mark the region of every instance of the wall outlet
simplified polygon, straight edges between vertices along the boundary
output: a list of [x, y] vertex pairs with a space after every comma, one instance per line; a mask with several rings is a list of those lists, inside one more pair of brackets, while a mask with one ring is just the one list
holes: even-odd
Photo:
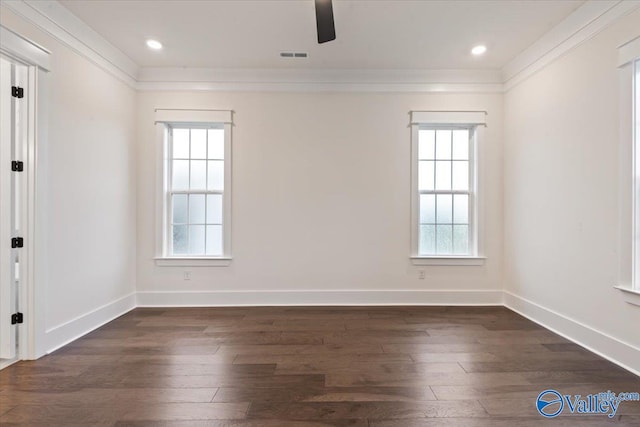
[[184, 271], [183, 275], [183, 279], [186, 281], [191, 280], [191, 272], [189, 271]]
[[419, 270], [418, 274], [418, 278], [421, 280], [424, 280], [426, 278], [426, 274], [425, 270]]

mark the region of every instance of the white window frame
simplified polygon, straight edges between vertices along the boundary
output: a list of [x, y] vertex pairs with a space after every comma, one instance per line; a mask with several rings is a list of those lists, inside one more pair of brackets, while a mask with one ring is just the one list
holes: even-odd
[[[480, 191], [480, 146], [486, 125], [486, 112], [482, 111], [411, 111], [411, 226], [411, 251], [410, 258], [413, 265], [448, 265], [452, 266], [461, 265], [483, 265], [486, 258], [483, 254], [482, 239], [482, 227]], [[440, 256], [436, 255], [423, 255], [419, 254], [420, 200], [420, 193], [418, 182], [418, 166], [419, 130], [424, 129], [439, 129], [469, 129], [471, 141], [469, 156], [469, 177], [471, 185], [468, 192], [462, 192], [469, 195], [470, 210], [469, 215], [470, 254], [457, 256], [453, 255]]]
[[638, 100], [640, 97], [640, 82], [638, 76], [640, 76], [640, 57], [637, 57], [632, 64], [632, 89], [632, 106], [632, 126], [633, 174], [632, 183], [633, 191], [632, 195], [633, 205], [633, 260], [632, 283], [632, 289], [640, 294], [640, 106]]
[[619, 230], [620, 240], [620, 258], [619, 283], [613, 287], [621, 290], [625, 301], [633, 305], [640, 306], [640, 129], [639, 116], [640, 106], [636, 101], [637, 93], [640, 89], [640, 81], [637, 77], [640, 66], [640, 37], [636, 37], [620, 46], [618, 50], [618, 66], [620, 78], [620, 155], [619, 159], [621, 171], [620, 176], [620, 195], [619, 205], [621, 214]]
[[[156, 109], [156, 135], [158, 151], [157, 159], [156, 234], [156, 264], [160, 266], [229, 266], [231, 262], [232, 198], [232, 142], [233, 110], [180, 110]], [[215, 191], [197, 191], [203, 194], [223, 194], [223, 218], [222, 222], [223, 252], [222, 256], [174, 256], [170, 254], [171, 223], [170, 198], [172, 193], [170, 189], [171, 171], [171, 128], [224, 128], [224, 188], [223, 192]]]

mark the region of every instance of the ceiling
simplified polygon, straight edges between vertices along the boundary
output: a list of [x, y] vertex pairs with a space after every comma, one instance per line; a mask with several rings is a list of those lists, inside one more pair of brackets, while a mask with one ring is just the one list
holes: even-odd
[[[61, 0], [63, 5], [142, 67], [267, 68], [360, 69], [499, 69], [583, 4], [583, 0], [472, 1], [334, 0], [337, 41], [317, 45], [313, 0], [149, 1], [104, 1], [100, 0], [84, 1]], [[278, 56], [283, 51], [308, 52], [307, 59], [289, 59]], [[469, 51], [475, 44], [485, 44], [489, 50], [483, 57], [473, 57]], [[150, 38], [161, 41], [165, 48], [157, 53], [146, 47], [145, 40]]]

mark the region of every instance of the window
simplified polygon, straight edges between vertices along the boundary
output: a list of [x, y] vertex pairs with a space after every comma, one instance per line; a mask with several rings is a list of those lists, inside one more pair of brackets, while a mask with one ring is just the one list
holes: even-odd
[[618, 72], [620, 80], [619, 88], [620, 92], [620, 135], [619, 158], [621, 167], [619, 177], [621, 220], [619, 227], [619, 247], [620, 267], [619, 284], [614, 287], [624, 292], [623, 297], [629, 303], [640, 307], [640, 37], [637, 37], [618, 47]]
[[412, 112], [412, 206], [412, 258], [415, 264], [482, 264], [482, 258], [478, 256], [478, 247], [477, 170], [476, 151], [479, 125], [484, 124], [485, 112]]
[[161, 173], [162, 190], [159, 196], [161, 201], [160, 210], [162, 229], [159, 233], [158, 264], [173, 265], [200, 264], [204, 262], [230, 259], [231, 143], [231, 112], [180, 110], [157, 110], [156, 115], [163, 146]]
[[636, 291], [640, 291], [640, 59], [637, 59], [634, 63], [633, 91], [634, 91], [633, 109], [634, 131], [633, 129], [634, 162], [634, 188], [634, 229], [635, 235], [634, 242], [635, 262], [633, 282], [633, 286]]

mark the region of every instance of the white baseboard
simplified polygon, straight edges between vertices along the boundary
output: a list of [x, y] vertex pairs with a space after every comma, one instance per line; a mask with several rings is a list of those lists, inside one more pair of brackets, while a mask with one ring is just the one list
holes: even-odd
[[359, 306], [409, 305], [440, 306], [504, 306], [540, 325], [639, 376], [640, 372], [640, 349], [552, 310], [507, 291], [495, 290], [382, 290], [311, 291], [190, 291], [185, 292], [167, 291], [133, 293], [103, 306], [46, 332], [47, 353], [52, 352], [137, 307], [206, 307], [229, 306]]
[[534, 322], [606, 359], [635, 374], [640, 376], [640, 349], [630, 344], [621, 341], [609, 335], [559, 313], [507, 291], [504, 291], [504, 306]]
[[50, 353], [90, 332], [124, 314], [130, 311], [136, 307], [136, 292], [130, 294], [98, 308], [58, 326], [50, 329], [45, 332], [45, 336], [47, 353]]
[[379, 290], [311, 291], [240, 291], [166, 292], [137, 292], [137, 306], [142, 307], [191, 307], [214, 306], [285, 306], [289, 305], [308, 306], [398, 305], [502, 305], [502, 290], [459, 290], [455, 291], [439, 290]]

